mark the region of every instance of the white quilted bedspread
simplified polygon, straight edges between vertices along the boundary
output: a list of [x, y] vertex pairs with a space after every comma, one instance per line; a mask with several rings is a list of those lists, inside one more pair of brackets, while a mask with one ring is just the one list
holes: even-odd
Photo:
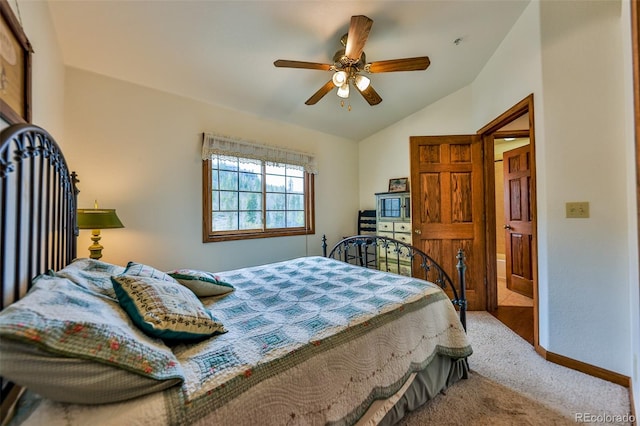
[[228, 333], [194, 344], [173, 347], [187, 377], [184, 384], [162, 392], [122, 403], [97, 406], [85, 406], [42, 401], [24, 423], [30, 425], [160, 425], [164, 424], [241, 425], [296, 425], [353, 424], [361, 417], [373, 400], [388, 397], [398, 391], [411, 373], [423, 369], [437, 353], [459, 359], [471, 354], [471, 348], [453, 307], [445, 293], [437, 286], [417, 279], [361, 268], [323, 257], [307, 257], [267, 265], [218, 273], [223, 280], [232, 284], [237, 290], [223, 297], [204, 299], [205, 303], [224, 324]]

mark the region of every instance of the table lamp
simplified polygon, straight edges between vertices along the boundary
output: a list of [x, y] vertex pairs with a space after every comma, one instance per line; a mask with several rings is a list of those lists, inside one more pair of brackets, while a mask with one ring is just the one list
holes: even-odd
[[124, 228], [116, 213], [115, 209], [99, 209], [96, 202], [93, 209], [77, 209], [77, 217], [78, 227], [81, 229], [92, 229], [92, 238], [93, 244], [88, 248], [90, 252], [90, 258], [95, 259], [100, 259], [102, 256], [102, 252], [103, 246], [98, 243], [101, 238], [100, 233], [100, 229], [119, 228]]

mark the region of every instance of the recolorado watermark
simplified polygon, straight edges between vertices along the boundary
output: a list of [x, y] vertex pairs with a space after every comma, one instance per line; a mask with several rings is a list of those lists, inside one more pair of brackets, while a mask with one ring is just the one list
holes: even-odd
[[598, 414], [583, 412], [585, 413], [576, 413], [574, 418], [576, 423], [605, 423], [603, 424], [624, 423], [633, 424], [636, 420], [634, 415], [630, 414], [620, 414], [600, 413], [596, 413]]

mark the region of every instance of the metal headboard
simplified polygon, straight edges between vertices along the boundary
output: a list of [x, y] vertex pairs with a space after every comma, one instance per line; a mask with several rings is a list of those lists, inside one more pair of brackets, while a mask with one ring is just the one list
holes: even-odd
[[[76, 214], [77, 201], [76, 174], [70, 172], [60, 148], [51, 135], [42, 128], [28, 124], [14, 124], [0, 132], [0, 308], [2, 309], [24, 296], [30, 287], [33, 278], [51, 269], [60, 269], [76, 258], [76, 239], [77, 235]], [[10, 382], [0, 379], [2, 386], [1, 397], [4, 402], [13, 387]]]

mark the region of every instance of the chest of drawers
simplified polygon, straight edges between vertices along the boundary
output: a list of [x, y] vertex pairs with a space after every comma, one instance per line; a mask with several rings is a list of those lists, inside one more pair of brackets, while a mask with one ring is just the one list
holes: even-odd
[[[376, 193], [377, 203], [377, 235], [395, 239], [411, 245], [412, 243], [410, 207], [410, 196], [409, 192], [394, 192], [390, 193]], [[386, 257], [382, 251], [387, 250], [388, 259], [395, 259], [396, 255], [391, 247], [387, 248], [379, 247], [378, 265], [378, 269], [403, 275], [411, 276], [411, 264], [410, 259], [401, 257], [399, 266], [397, 262], [384, 261]]]

